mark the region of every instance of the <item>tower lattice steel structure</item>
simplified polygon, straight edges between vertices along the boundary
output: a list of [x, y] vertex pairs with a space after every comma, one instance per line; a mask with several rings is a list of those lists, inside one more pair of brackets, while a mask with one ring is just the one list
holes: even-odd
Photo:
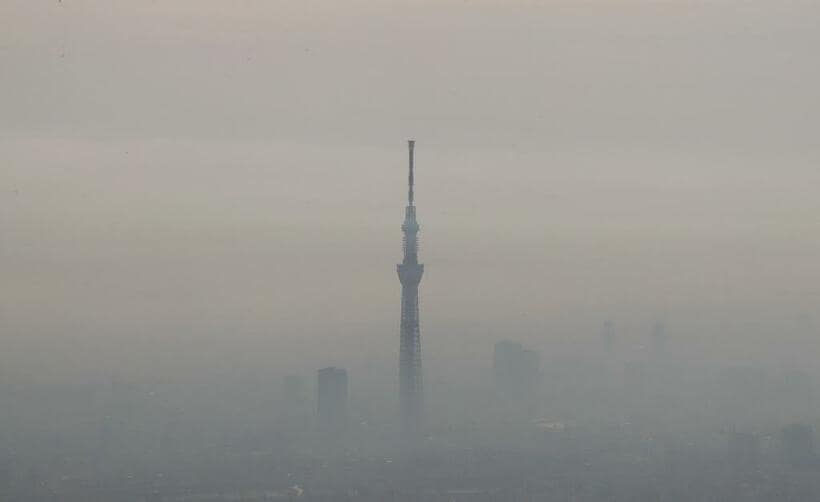
[[418, 262], [418, 236], [419, 226], [416, 219], [416, 208], [414, 204], [414, 149], [415, 141], [411, 140], [408, 143], [409, 159], [408, 198], [402, 230], [404, 235], [403, 244], [403, 262], [397, 266], [398, 276], [402, 286], [399, 371], [399, 395], [401, 419], [406, 430], [416, 430], [421, 426], [422, 412], [422, 378], [418, 287], [423, 274], [423, 265]]

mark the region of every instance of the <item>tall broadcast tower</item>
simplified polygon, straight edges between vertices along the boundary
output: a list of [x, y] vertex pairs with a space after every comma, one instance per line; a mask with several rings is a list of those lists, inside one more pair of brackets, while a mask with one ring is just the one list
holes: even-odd
[[423, 265], [418, 262], [418, 235], [419, 226], [416, 220], [416, 208], [414, 204], [414, 141], [410, 139], [408, 143], [409, 155], [408, 201], [405, 211], [405, 217], [402, 229], [404, 235], [403, 244], [403, 262], [397, 266], [398, 275], [402, 286], [401, 315], [400, 331], [399, 394], [401, 420], [406, 431], [418, 430], [421, 426], [422, 412], [422, 388], [421, 355], [419, 320], [419, 299], [418, 288], [423, 272]]

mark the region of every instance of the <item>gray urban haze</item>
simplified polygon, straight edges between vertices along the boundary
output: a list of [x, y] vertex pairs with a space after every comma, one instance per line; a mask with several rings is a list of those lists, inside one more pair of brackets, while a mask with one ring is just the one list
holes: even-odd
[[[429, 500], [433, 501], [626, 500], [820, 500], [820, 451], [812, 442], [820, 422], [820, 111], [820, 2], [805, 0], [306, 1], [130, 0], [0, 0], [0, 500]], [[424, 420], [412, 437], [399, 433], [399, 340], [402, 293], [395, 266], [402, 262], [409, 139], [415, 139], [415, 203], [419, 221], [420, 305]]]

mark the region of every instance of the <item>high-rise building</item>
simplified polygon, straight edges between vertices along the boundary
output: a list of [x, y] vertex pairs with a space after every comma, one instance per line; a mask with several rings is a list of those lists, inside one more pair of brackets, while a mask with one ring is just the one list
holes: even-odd
[[499, 383], [513, 372], [517, 363], [517, 355], [524, 350], [521, 344], [507, 340], [496, 342], [494, 347], [493, 360], [494, 379]]
[[333, 367], [318, 370], [317, 409], [319, 427], [325, 430], [341, 430], [346, 426], [347, 418], [348, 383], [347, 373], [345, 369]]
[[422, 417], [422, 378], [418, 288], [423, 272], [423, 265], [418, 262], [418, 236], [419, 226], [416, 219], [416, 208], [414, 204], [414, 141], [408, 142], [409, 160], [408, 193], [408, 204], [405, 209], [405, 217], [402, 229], [404, 235], [403, 244], [403, 262], [396, 267], [402, 288], [400, 333], [399, 370], [399, 399], [400, 417], [405, 431], [414, 431], [420, 429]]

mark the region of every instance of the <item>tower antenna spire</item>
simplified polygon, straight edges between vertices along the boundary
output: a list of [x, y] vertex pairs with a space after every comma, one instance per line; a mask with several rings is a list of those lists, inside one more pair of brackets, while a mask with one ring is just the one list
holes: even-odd
[[414, 204], [414, 150], [415, 140], [408, 140], [409, 169], [408, 184], [408, 204], [413, 207]]

